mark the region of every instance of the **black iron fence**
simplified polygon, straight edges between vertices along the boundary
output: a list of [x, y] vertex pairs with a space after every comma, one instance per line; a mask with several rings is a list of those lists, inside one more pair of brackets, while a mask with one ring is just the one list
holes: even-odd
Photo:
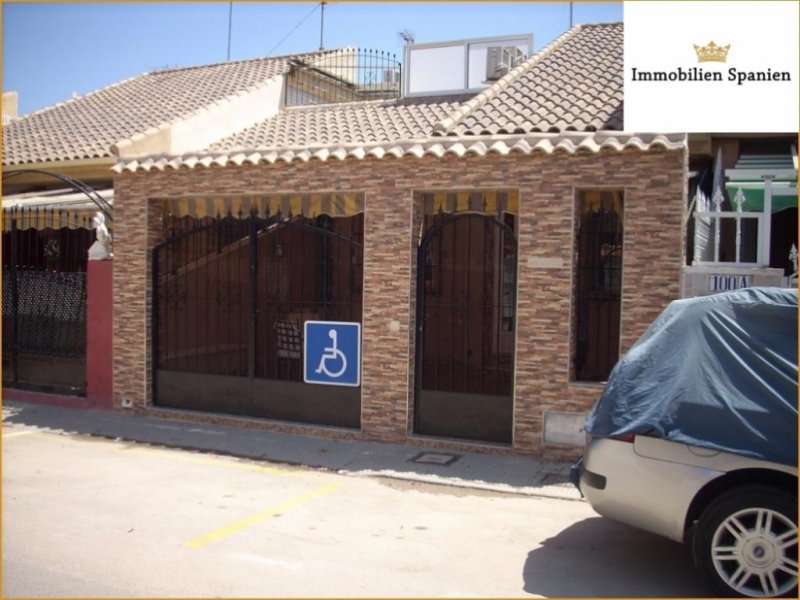
[[292, 69], [288, 76], [285, 95], [286, 106], [294, 106], [398, 98], [401, 93], [401, 64], [394, 54], [382, 51], [353, 48], [346, 48], [315, 55], [315, 59], [307, 61], [295, 60], [292, 64]]
[[170, 237], [152, 251], [154, 403], [164, 406], [357, 428], [360, 417], [360, 396], [358, 390], [339, 390], [326, 386], [310, 386], [303, 384], [302, 339], [304, 322], [310, 320], [360, 322], [362, 310], [363, 213], [348, 217], [326, 217], [261, 218], [256, 216], [196, 220], [169, 218], [166, 224]]
[[2, 337], [4, 385], [16, 387], [63, 393], [81, 394], [85, 392], [86, 306], [86, 269], [87, 253], [94, 240], [90, 214], [65, 210], [36, 208], [30, 209], [14, 208], [3, 211], [2, 249], [3, 253], [3, 330]]

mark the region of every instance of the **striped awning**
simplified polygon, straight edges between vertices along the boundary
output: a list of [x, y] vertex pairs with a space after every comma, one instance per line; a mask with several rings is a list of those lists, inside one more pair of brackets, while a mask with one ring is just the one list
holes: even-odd
[[[25, 230], [32, 229], [39, 230], [67, 228], [71, 229], [84, 228], [92, 228], [92, 219], [100, 209], [85, 193], [70, 189], [55, 189], [9, 195], [4, 195], [2, 199], [2, 231], [10, 231], [15, 220], [17, 230]], [[114, 198], [114, 188], [96, 189], [96, 193], [113, 206]], [[111, 223], [107, 223], [110, 229]]]
[[2, 231], [9, 232], [14, 226], [17, 231], [32, 230], [43, 231], [48, 229], [57, 230], [65, 228], [72, 229], [84, 228], [89, 229], [93, 228], [93, 219], [98, 211], [96, 207], [92, 209], [86, 209], [76, 210], [72, 209], [30, 208], [11, 208], [2, 210]]
[[596, 212], [604, 209], [613, 211], [621, 221], [624, 215], [623, 204], [624, 191], [620, 190], [580, 190], [580, 197], [583, 202], [583, 210], [590, 212]]
[[284, 217], [302, 216], [312, 218], [323, 214], [333, 217], [355, 215], [364, 212], [364, 193], [317, 193], [315, 194], [284, 194], [262, 195], [218, 196], [172, 198], [163, 199], [163, 209], [165, 215], [181, 218], [186, 217], [198, 218], [232, 216], [238, 218], [246, 218], [253, 215], [263, 218], [279, 216]]
[[452, 213], [472, 212], [496, 215], [507, 213], [518, 214], [519, 197], [517, 190], [490, 190], [483, 191], [426, 192], [422, 194], [425, 214], [436, 214], [441, 212]]

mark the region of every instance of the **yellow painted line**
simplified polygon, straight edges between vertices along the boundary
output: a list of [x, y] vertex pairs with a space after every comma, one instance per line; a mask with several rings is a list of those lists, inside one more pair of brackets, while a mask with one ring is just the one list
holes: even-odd
[[33, 431], [28, 430], [24, 431], [20, 431], [1, 435], [3, 439], [6, 439], [38, 433], [37, 431]]
[[330, 484], [297, 496], [263, 511], [234, 522], [228, 525], [201, 535], [188, 541], [185, 545], [192, 548], [199, 548], [227, 536], [231, 535], [286, 511], [287, 510], [327, 494], [338, 488], [341, 484]]

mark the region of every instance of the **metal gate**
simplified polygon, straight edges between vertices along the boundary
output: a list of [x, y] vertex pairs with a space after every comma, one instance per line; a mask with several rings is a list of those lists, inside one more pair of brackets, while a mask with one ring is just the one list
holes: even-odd
[[363, 214], [347, 217], [295, 217], [288, 219], [258, 217], [188, 220], [194, 227], [179, 233], [173, 230], [171, 237], [152, 251], [153, 302], [152, 337], [154, 375], [154, 403], [160, 406], [353, 428], [360, 428], [360, 388], [303, 384], [302, 351], [303, 323], [308, 320], [360, 322], [362, 313]]
[[512, 442], [517, 249], [512, 216], [506, 215], [508, 223], [489, 215], [472, 213], [456, 214], [426, 215], [426, 231], [418, 250], [417, 319], [415, 412], [415, 431], [421, 434], [506, 443]]
[[95, 238], [88, 216], [59, 210], [13, 208], [3, 211], [3, 286], [2, 290], [3, 318], [2, 348], [3, 352], [3, 386], [73, 395], [84, 395], [86, 388], [85, 358], [86, 350], [86, 271], [87, 253]]

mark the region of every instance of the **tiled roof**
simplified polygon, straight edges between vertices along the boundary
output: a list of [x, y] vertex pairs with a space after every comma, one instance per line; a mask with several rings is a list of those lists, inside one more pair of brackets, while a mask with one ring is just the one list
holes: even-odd
[[7, 165], [64, 160], [111, 157], [110, 146], [116, 142], [165, 123], [180, 119], [203, 107], [258, 85], [287, 70], [288, 61], [295, 56], [284, 56], [231, 62], [147, 73], [24, 116], [3, 127], [4, 146], [3, 163]]
[[437, 134], [454, 136], [577, 131], [622, 130], [623, 124], [623, 23], [581, 25], [572, 29], [469, 102], [449, 118], [436, 126]]
[[415, 98], [393, 101], [325, 105], [321, 107], [289, 109], [259, 124], [210, 146], [209, 153], [235, 149], [250, 150], [399, 142], [434, 135], [457, 136], [579, 131], [622, 130], [623, 56], [623, 25], [614, 23], [573, 28], [492, 86], [476, 95]]
[[110, 151], [120, 153], [116, 171], [212, 164], [233, 164], [350, 157], [463, 154], [597, 151], [633, 147], [648, 149], [656, 144], [671, 149], [684, 142], [640, 135], [593, 136], [594, 132], [622, 130], [623, 86], [623, 24], [577, 25], [478, 95], [358, 102], [320, 106], [284, 108], [275, 115], [232, 135], [220, 131], [222, 138], [196, 150], [138, 150], [130, 146], [123, 152], [111, 146], [129, 138], [146, 137], [160, 125], [184, 121], [213, 103], [229, 104], [234, 95], [255, 94], [256, 87], [287, 70], [290, 57], [242, 61], [146, 74], [22, 118], [5, 127], [5, 164], [111, 156]]
[[237, 149], [320, 146], [384, 143], [402, 140], [411, 140], [428, 136], [432, 133], [433, 125], [457, 109], [467, 96], [364, 102], [284, 109], [281, 113], [253, 127], [215, 143], [207, 150], [214, 152]]
[[376, 157], [437, 156], [454, 155], [592, 153], [633, 149], [643, 151], [659, 148], [670, 151], [686, 149], [685, 134], [647, 135], [620, 132], [623, 126], [623, 24], [577, 25], [481, 93], [462, 97], [414, 98], [395, 101], [368, 102], [286, 109], [271, 118], [211, 145], [205, 150], [173, 156], [133, 157], [116, 163], [115, 172], [267, 163]]

